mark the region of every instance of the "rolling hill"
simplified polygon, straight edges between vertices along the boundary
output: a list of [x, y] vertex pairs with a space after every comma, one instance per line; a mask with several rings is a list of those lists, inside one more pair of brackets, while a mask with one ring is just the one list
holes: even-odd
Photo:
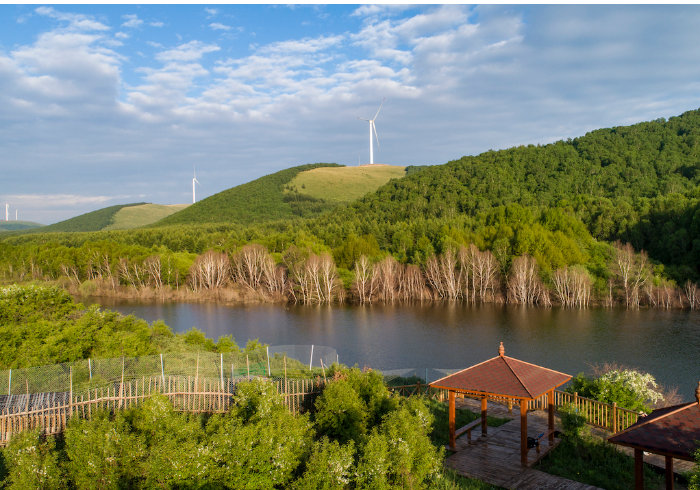
[[154, 223], [162, 219], [188, 207], [191, 204], [158, 205], [160, 204], [143, 204], [132, 206], [126, 206], [117, 211], [114, 215], [112, 224], [104, 228], [104, 231], [136, 228]]
[[45, 226], [38, 223], [26, 221], [4, 221], [0, 223], [0, 232], [7, 231], [16, 231], [37, 228]]

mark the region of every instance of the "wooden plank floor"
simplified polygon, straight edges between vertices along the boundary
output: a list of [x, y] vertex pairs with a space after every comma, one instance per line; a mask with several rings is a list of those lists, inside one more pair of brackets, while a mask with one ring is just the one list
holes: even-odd
[[[481, 436], [478, 430], [473, 431], [473, 444], [467, 444], [466, 435], [457, 440], [457, 452], [445, 460], [445, 465], [460, 474], [508, 489], [531, 490], [598, 490], [595, 487], [552, 475], [520, 465], [520, 422], [519, 417], [497, 428], [489, 427], [487, 436]], [[535, 437], [547, 429], [546, 413], [542, 411], [528, 413], [528, 434]], [[539, 454], [532, 448], [528, 453], [528, 466], [533, 464], [559, 443], [555, 438], [555, 445], [550, 447], [548, 441], [542, 441]], [[516, 408], [510, 414], [505, 407], [489, 403], [489, 415], [504, 417], [518, 415]], [[466, 398], [458, 406], [474, 409]]]

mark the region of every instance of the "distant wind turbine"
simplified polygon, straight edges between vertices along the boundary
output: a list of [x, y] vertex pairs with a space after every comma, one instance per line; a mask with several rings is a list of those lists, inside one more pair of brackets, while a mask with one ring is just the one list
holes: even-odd
[[201, 183], [198, 182], [196, 178], [196, 170], [193, 165], [194, 172], [194, 176], [192, 181], [193, 191], [193, 205], [195, 202], [195, 183], [199, 184], [201, 187]]
[[4, 220], [9, 222], [9, 204], [6, 204], [6, 220]]
[[369, 127], [370, 149], [370, 164], [374, 164], [373, 157], [373, 140], [372, 136], [373, 130], [377, 141], [378, 148], [380, 148], [379, 145], [378, 137], [376, 129], [375, 121], [377, 117], [385, 100], [384, 98], [374, 118], [370, 119], [358, 118], [358, 119], [370, 122], [369, 123]]

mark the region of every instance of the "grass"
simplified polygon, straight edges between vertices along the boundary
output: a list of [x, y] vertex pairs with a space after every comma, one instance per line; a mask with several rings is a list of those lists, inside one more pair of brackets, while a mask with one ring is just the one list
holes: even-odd
[[445, 468], [443, 472], [443, 477], [438, 481], [431, 484], [428, 488], [431, 490], [498, 490], [500, 487], [488, 484], [480, 480], [464, 477], [449, 469]]
[[84, 232], [99, 231], [112, 224], [115, 216], [120, 210], [126, 207], [139, 206], [147, 203], [135, 203], [129, 204], [111, 206], [94, 211], [50, 225], [35, 229], [27, 230], [27, 233], [62, 232]]
[[403, 178], [406, 174], [406, 167], [383, 165], [371, 166], [367, 165], [355, 167], [332, 167], [318, 168], [299, 173], [285, 187], [285, 194], [296, 191], [303, 194], [332, 203], [344, 203], [351, 202], [362, 197], [368, 193], [376, 190], [390, 180], [396, 178]]
[[129, 229], [147, 225], [153, 223], [184, 209], [190, 205], [188, 204], [162, 205], [156, 204], [145, 204], [141, 205], [121, 208], [114, 216], [114, 220], [112, 224], [104, 228], [105, 231], [123, 229]]
[[[593, 436], [585, 435], [581, 437], [564, 437], [559, 445], [544, 457], [536, 469], [555, 475], [609, 490], [634, 490], [634, 459], [616, 449], [614, 445]], [[658, 489], [665, 488], [665, 480], [663, 475], [645, 464], [644, 471], [644, 484], [646, 489]]]

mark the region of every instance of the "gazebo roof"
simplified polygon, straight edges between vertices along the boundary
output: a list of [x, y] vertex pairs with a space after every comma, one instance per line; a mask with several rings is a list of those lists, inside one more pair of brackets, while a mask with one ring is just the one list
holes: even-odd
[[667, 455], [682, 459], [692, 459], [697, 448], [695, 441], [700, 440], [700, 402], [696, 402], [682, 404], [655, 410], [649, 415], [640, 419], [630, 427], [610, 437], [608, 441], [613, 443], [632, 447], [653, 453]]
[[499, 348], [499, 356], [430, 383], [430, 386], [451, 390], [465, 391], [488, 394], [503, 395], [507, 397], [525, 399], [534, 399], [563, 384], [571, 379], [570, 375], [565, 374], [512, 358], [504, 355], [503, 343]]

